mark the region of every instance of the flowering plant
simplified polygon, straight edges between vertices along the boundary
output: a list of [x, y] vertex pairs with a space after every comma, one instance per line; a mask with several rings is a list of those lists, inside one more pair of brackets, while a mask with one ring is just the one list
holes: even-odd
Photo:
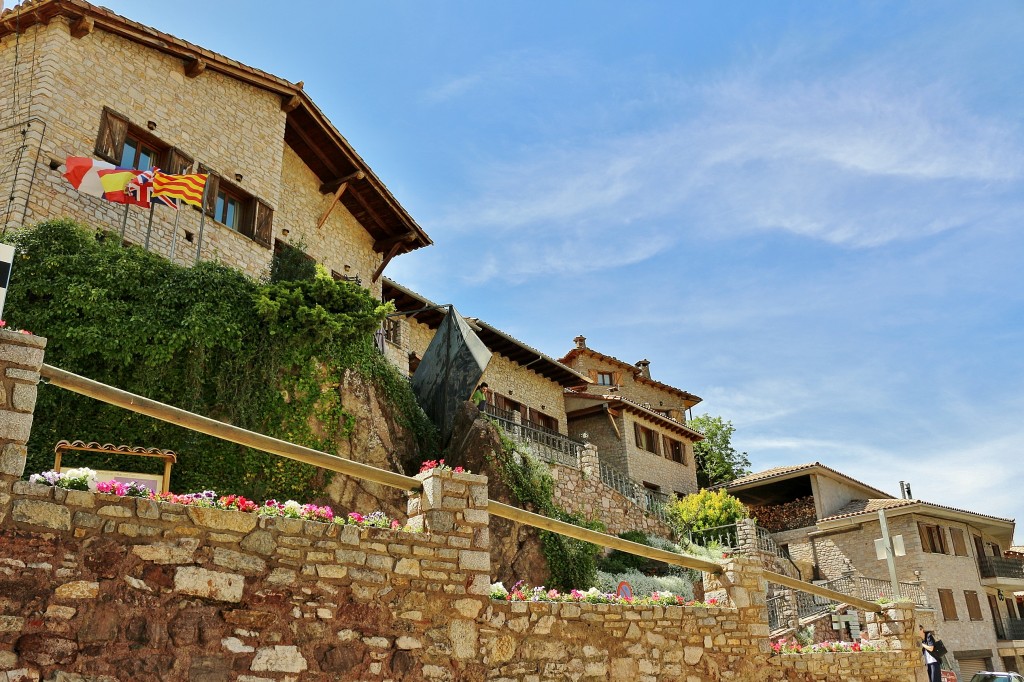
[[[9, 331], [15, 331], [19, 333], [30, 335], [32, 334], [30, 331], [26, 330], [15, 330], [13, 329]], [[6, 328], [7, 324], [5, 320], [0, 319], [0, 328]]]
[[652, 605], [673, 605], [703, 607], [714, 607], [718, 605], [717, 600], [713, 598], [706, 601], [688, 600], [668, 592], [656, 592], [647, 597], [621, 597], [613, 593], [603, 593], [595, 587], [585, 591], [574, 589], [567, 593], [561, 593], [554, 589], [549, 590], [542, 586], [530, 587], [524, 586], [524, 580], [519, 580], [509, 591], [500, 581], [491, 585], [490, 598], [514, 602], [524, 601], [535, 602], [555, 602], [609, 604]]
[[149, 498], [152, 491], [147, 487], [135, 481], [127, 483], [123, 483], [112, 480], [110, 481], [96, 482], [96, 491], [101, 493], [114, 494], [121, 496], [126, 496], [142, 498]]
[[773, 652], [779, 654], [834, 653], [850, 653], [876, 651], [884, 650], [885, 647], [873, 644], [866, 644], [859, 641], [850, 642], [840, 641], [829, 641], [816, 643], [808, 645], [802, 645], [794, 640], [787, 639], [774, 642], [771, 645]]
[[68, 489], [85, 491], [96, 488], [96, 472], [88, 468], [71, 468], [65, 472], [47, 471], [40, 474], [32, 474], [29, 478], [29, 482], [41, 484]]
[[471, 473], [460, 466], [452, 467], [446, 464], [444, 459], [438, 460], [427, 460], [422, 463], [419, 473], [425, 473], [432, 470], [449, 471], [456, 473]]

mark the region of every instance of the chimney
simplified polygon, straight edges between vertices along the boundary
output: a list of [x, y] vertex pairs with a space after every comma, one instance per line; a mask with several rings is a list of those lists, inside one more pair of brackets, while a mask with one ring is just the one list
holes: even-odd
[[650, 370], [650, 361], [645, 359], [635, 363], [635, 365], [639, 370], [640, 375], [647, 379], [651, 379]]
[[579, 335], [573, 339], [576, 345], [576, 349], [587, 349], [586, 342], [586, 337]]

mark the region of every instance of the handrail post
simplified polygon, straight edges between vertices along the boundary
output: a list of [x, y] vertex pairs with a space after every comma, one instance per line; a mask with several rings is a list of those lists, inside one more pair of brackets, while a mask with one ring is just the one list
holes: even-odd
[[0, 397], [0, 521], [5, 517], [10, 503], [5, 491], [9, 491], [14, 481], [23, 475], [27, 458], [27, 444], [31, 432], [39, 379], [47, 340], [41, 337], [0, 329], [0, 376], [4, 377], [6, 388]]

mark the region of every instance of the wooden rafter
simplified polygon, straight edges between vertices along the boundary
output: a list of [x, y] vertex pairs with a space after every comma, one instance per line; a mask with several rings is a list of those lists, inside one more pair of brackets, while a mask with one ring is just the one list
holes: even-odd
[[281, 108], [283, 112], [288, 113], [298, 108], [301, 104], [301, 99], [298, 94], [294, 94], [289, 97], [282, 98]]
[[290, 126], [290, 128], [301, 140], [318, 158], [333, 175], [338, 175], [338, 170], [333, 160], [322, 150], [320, 146], [313, 142], [307, 133], [299, 125]]
[[321, 228], [327, 220], [336, 205], [347, 188], [349, 181], [354, 180], [362, 179], [366, 176], [362, 171], [358, 171], [350, 175], [340, 179], [340, 181], [332, 199], [325, 210], [317, 224], [317, 229]]
[[388, 231], [387, 226], [380, 217], [368, 204], [358, 191], [353, 187], [351, 192], [348, 192], [366, 212], [370, 215], [380, 228], [386, 232]]
[[386, 267], [401, 248], [402, 244], [398, 243], [393, 246], [384, 259], [381, 264], [373, 274], [371, 279], [371, 283], [376, 283]]
[[415, 232], [409, 232], [404, 234], [374, 241], [374, 249], [379, 252], [384, 252], [392, 247], [396, 244], [406, 244], [415, 240], [417, 236]]

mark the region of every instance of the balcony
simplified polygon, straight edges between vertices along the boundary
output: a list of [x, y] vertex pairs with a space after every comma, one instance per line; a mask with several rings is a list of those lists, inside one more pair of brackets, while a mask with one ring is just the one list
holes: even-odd
[[1009, 618], [1005, 622], [1005, 638], [1008, 640], [1024, 640], [1024, 619]]
[[1024, 560], [1018, 558], [983, 556], [978, 559], [979, 569], [983, 585], [1010, 591], [1019, 591], [1024, 590]]
[[534, 456], [546, 462], [559, 464], [576, 468], [580, 468], [580, 455], [584, 444], [551, 429], [527, 422], [522, 424], [520, 413], [502, 409], [490, 404], [484, 404], [484, 411], [490, 418], [494, 419], [508, 436], [526, 445]]

